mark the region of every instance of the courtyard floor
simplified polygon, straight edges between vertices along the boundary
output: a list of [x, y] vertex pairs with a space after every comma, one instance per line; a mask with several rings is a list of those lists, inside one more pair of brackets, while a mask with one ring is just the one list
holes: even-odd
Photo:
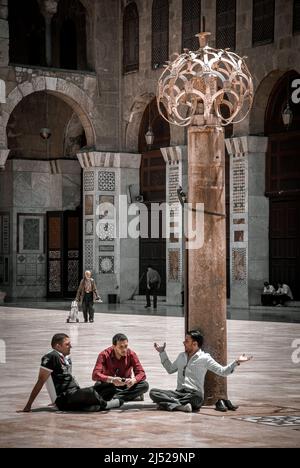
[[[234, 360], [243, 352], [255, 355], [253, 361], [240, 367], [228, 380], [229, 396], [232, 401], [240, 406], [238, 412], [218, 413], [212, 408], [204, 408], [198, 413], [191, 414], [162, 412], [157, 410], [147, 395], [144, 402], [126, 405], [119, 410], [94, 414], [66, 414], [54, 412], [48, 408], [49, 400], [47, 392], [43, 390], [35, 405], [35, 410], [29, 414], [17, 414], [16, 411], [24, 406], [37, 376], [41, 356], [50, 350], [50, 339], [56, 332], [66, 332], [73, 340], [73, 372], [81, 386], [90, 386], [92, 370], [99, 352], [110, 345], [112, 336], [119, 331], [128, 335], [130, 346], [137, 352], [146, 371], [150, 387], [176, 388], [176, 376], [169, 376], [161, 366], [158, 354], [153, 350], [153, 341], [169, 343], [167, 349], [170, 357], [175, 359], [183, 349], [184, 320], [181, 316], [124, 314], [116, 310], [112, 313], [97, 313], [95, 324], [65, 324], [66, 311], [0, 307], [0, 394], [0, 447], [70, 447], [138, 448], [263, 447], [300, 447], [300, 364], [293, 363], [292, 357], [294, 340], [300, 340], [300, 324], [228, 320], [228, 361]], [[6, 352], [6, 364], [4, 360], [4, 344]]]

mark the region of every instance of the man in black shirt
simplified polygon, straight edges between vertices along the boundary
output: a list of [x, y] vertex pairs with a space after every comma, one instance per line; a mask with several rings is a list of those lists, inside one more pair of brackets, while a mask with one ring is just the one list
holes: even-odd
[[72, 347], [69, 337], [64, 334], [58, 334], [53, 337], [51, 344], [53, 351], [46, 355], [42, 359], [38, 380], [23, 411], [24, 412], [30, 412], [32, 405], [46, 382], [48, 383], [48, 390], [52, 400], [61, 411], [76, 411], [97, 412], [119, 407], [124, 403], [119, 399], [107, 401], [102, 398], [101, 393], [96, 391], [93, 387], [81, 389], [72, 375], [72, 363], [69, 356]]

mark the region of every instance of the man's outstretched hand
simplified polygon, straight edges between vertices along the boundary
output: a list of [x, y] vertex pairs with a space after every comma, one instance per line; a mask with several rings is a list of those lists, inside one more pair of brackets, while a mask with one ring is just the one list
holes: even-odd
[[252, 360], [253, 358], [253, 356], [246, 356], [246, 354], [242, 354], [244, 355], [241, 355], [237, 361], [238, 364], [240, 364], [248, 362]]
[[165, 351], [166, 347], [166, 343], [165, 342], [163, 346], [160, 346], [156, 343], [154, 343], [154, 348], [155, 348], [157, 352], [161, 353]]

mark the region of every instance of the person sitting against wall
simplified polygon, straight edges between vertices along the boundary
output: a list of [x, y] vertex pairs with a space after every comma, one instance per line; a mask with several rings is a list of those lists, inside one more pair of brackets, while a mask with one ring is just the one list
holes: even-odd
[[269, 282], [265, 282], [264, 284], [264, 288], [263, 293], [261, 297], [261, 302], [263, 306], [271, 306], [276, 305], [276, 301], [275, 294], [276, 291], [273, 285], [272, 286]]
[[278, 289], [275, 295], [277, 306], [285, 306], [287, 302], [292, 301], [293, 301], [293, 295], [290, 287], [287, 285], [281, 282], [279, 283], [278, 284]]

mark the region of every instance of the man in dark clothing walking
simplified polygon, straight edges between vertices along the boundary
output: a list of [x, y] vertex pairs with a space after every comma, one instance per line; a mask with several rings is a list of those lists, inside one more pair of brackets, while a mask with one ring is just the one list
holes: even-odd
[[157, 310], [157, 300], [158, 292], [160, 288], [161, 284], [161, 278], [158, 272], [150, 265], [149, 265], [147, 269], [147, 288], [146, 297], [147, 303], [145, 307], [146, 309], [151, 308], [151, 294], [153, 297], [153, 308]]

